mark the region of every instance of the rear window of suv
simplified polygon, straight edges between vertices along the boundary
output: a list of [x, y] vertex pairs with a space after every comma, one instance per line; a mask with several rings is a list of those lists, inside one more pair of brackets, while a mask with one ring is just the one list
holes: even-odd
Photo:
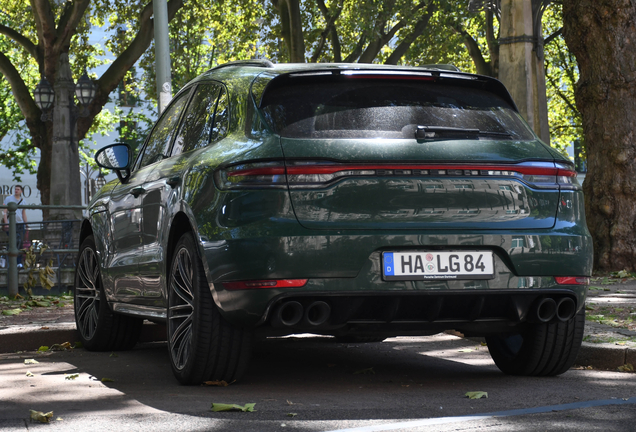
[[536, 139], [529, 127], [506, 101], [491, 92], [477, 88], [438, 82], [413, 79], [336, 77], [331, 79], [320, 79], [305, 77], [300, 77], [266, 90], [261, 102], [262, 113], [274, 132], [284, 137], [295, 138], [367, 138], [414, 139], [417, 126], [476, 129], [485, 133], [479, 139], [497, 139], [530, 140]]

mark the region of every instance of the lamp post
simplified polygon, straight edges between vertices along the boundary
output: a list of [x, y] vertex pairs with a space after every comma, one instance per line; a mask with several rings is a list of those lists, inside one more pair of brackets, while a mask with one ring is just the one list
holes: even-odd
[[[44, 77], [34, 91], [34, 99], [36, 104], [43, 112], [41, 119], [45, 121], [52, 121], [51, 171], [49, 203], [53, 205], [81, 205], [80, 160], [77, 139], [77, 119], [89, 115], [87, 107], [95, 97], [97, 89], [85, 72], [76, 84], [73, 80], [67, 53], [60, 54], [55, 81], [53, 87]], [[51, 210], [50, 218], [57, 219], [72, 219], [75, 215], [64, 210]], [[78, 108], [74, 101], [75, 96], [83, 109]]]

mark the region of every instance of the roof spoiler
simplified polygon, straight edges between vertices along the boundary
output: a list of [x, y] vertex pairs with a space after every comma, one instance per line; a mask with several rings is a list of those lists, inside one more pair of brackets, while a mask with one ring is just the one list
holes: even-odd
[[239, 60], [226, 63], [216, 66], [208, 71], [217, 70], [225, 67], [236, 66], [247, 66], [269, 68], [273, 68], [274, 64], [270, 60], [266, 59], [254, 59], [250, 60]]
[[420, 65], [415, 67], [419, 68], [449, 71], [457, 72], [461, 72], [461, 71], [457, 66], [450, 64], [428, 64], [424, 65]]

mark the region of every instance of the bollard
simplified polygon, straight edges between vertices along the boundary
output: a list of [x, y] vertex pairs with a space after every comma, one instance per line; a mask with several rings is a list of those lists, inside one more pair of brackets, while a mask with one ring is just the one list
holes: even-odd
[[16, 229], [16, 211], [18, 207], [17, 203], [11, 201], [7, 206], [8, 210], [9, 228], [8, 263], [8, 292], [11, 297], [15, 297], [18, 293], [18, 275], [17, 258], [19, 251], [16, 245], [17, 236]]

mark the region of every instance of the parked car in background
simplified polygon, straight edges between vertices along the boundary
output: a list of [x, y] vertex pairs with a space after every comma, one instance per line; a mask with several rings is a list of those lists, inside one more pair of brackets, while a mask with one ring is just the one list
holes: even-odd
[[510, 95], [499, 81], [443, 66], [409, 67], [351, 64], [273, 64], [262, 59], [219, 65], [182, 88], [159, 119], [135, 158], [127, 144], [108, 145], [95, 156], [99, 166], [116, 171], [118, 179], [107, 184], [89, 204], [89, 217], [83, 222], [75, 286], [76, 321], [84, 346], [90, 350], [119, 350], [134, 347], [144, 319], [166, 323], [170, 359], [175, 376], [183, 384], [239, 379], [247, 368], [252, 337], [310, 333], [335, 336], [340, 341], [371, 342], [402, 335], [432, 335], [451, 328], [470, 336], [485, 336], [495, 364], [506, 374], [557, 375], [571, 367], [582, 341], [586, 290], [592, 268], [592, 244], [585, 220], [582, 193], [572, 162], [539, 140], [520, 115]]

